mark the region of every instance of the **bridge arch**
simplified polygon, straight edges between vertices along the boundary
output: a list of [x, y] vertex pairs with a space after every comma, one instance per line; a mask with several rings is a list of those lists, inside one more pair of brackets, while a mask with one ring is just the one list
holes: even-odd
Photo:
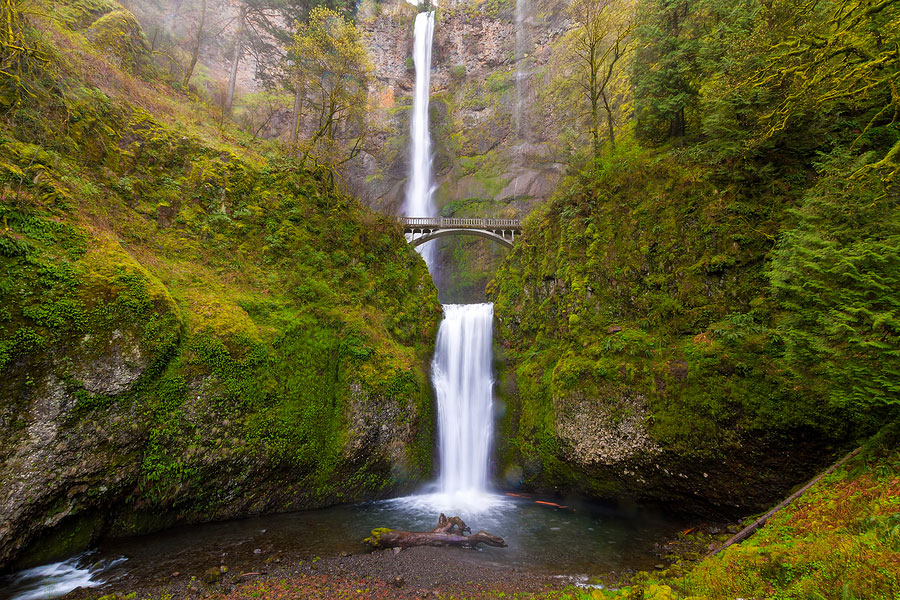
[[482, 230], [454, 228], [447, 228], [438, 230], [411, 238], [409, 243], [414, 247], [418, 246], [432, 240], [442, 237], [454, 235], [471, 235], [490, 239], [509, 248], [513, 248], [513, 240], [502, 237], [502, 235], [493, 232]]
[[404, 217], [400, 219], [404, 227], [404, 233], [408, 235], [409, 243], [414, 247], [444, 236], [457, 235], [472, 235], [489, 239], [507, 247], [512, 247], [515, 241], [516, 235], [521, 232], [521, 221], [516, 219], [458, 218], [437, 217], [433, 218]]

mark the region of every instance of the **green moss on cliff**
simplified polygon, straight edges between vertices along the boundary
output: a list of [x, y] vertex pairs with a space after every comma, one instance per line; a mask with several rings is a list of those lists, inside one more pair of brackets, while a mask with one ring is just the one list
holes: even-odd
[[[126, 83], [121, 95], [84, 83], [84, 65], [124, 48], [119, 67], [128, 70], [148, 58], [139, 27], [127, 11], [64, 3], [72, 18], [68, 28], [49, 22], [34, 22], [67, 42], [46, 52], [58, 56], [41, 71], [54, 76], [32, 81], [33, 103], [5, 106], [0, 131], [0, 369], [4, 401], [0, 407], [0, 438], [4, 458], [27, 456], [34, 451], [25, 433], [39, 426], [65, 442], [35, 459], [35, 477], [47, 479], [33, 499], [15, 498], [13, 537], [0, 539], [0, 562], [6, 561], [42, 531], [56, 499], [69, 492], [72, 505], [59, 518], [59, 528], [101, 511], [103, 524], [92, 531], [136, 532], [170, 523], [307, 507], [383, 495], [409, 486], [430, 474], [433, 413], [424, 370], [441, 312], [427, 269], [391, 219], [373, 214], [333, 187], [328, 171], [308, 171], [278, 151], [256, 154], [231, 143], [231, 133], [181, 121], [181, 116], [202, 109], [171, 92], [171, 110], [155, 114], [158, 82], [145, 83], [102, 62], [110, 77]], [[128, 423], [92, 440], [80, 434], [108, 417]], [[94, 12], [108, 12], [81, 35], [70, 29]], [[86, 459], [58, 476], [52, 470], [78, 454]], [[108, 453], [128, 457], [122, 465], [107, 464]], [[13, 481], [18, 474], [0, 469], [0, 477]], [[84, 53], [67, 65], [67, 52]], [[73, 477], [85, 486], [71, 493]]]
[[[522, 465], [531, 485], [572, 487], [606, 497], [625, 495], [719, 505], [744, 504], [759, 506], [784, 483], [812, 468], [817, 454], [847, 436], [854, 425], [839, 408], [797, 387], [778, 361], [785, 348], [773, 320], [773, 301], [766, 292], [765, 260], [796, 196], [778, 178], [766, 193], [705, 176], [704, 165], [680, 158], [678, 153], [653, 153], [626, 146], [604, 160], [590, 176], [571, 180], [551, 201], [528, 218], [524, 237], [492, 282], [489, 294], [496, 303], [499, 340], [509, 357], [517, 385], [505, 426], [514, 440], [507, 459]], [[566, 420], [572, 410], [597, 428], [590, 432]], [[774, 448], [798, 448], [778, 467]]]

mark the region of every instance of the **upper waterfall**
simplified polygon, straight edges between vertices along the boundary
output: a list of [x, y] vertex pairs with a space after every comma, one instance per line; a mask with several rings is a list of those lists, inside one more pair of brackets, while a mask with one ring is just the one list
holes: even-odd
[[[429, 106], [431, 59], [434, 24], [434, 11], [419, 12], [415, 21], [414, 46], [414, 61], [416, 76], [410, 132], [411, 141], [409, 174], [407, 185], [405, 213], [411, 217], [430, 217], [436, 215], [433, 199], [433, 184], [431, 138], [429, 128]], [[419, 250], [430, 270], [434, 256], [433, 244], [422, 245]]]

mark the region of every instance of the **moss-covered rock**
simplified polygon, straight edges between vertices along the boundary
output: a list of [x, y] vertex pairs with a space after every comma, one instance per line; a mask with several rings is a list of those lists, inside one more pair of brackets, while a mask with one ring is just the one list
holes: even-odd
[[[64, 64], [66, 49], [56, 48], [51, 68], [60, 76], [34, 81], [35, 101], [8, 110], [0, 127], [0, 538], [0, 570], [16, 560], [40, 561], [71, 552], [105, 534], [141, 533], [173, 524], [304, 508], [383, 496], [407, 489], [430, 474], [433, 443], [431, 395], [425, 372], [441, 311], [428, 271], [393, 220], [376, 215], [334, 188], [327, 170], [309, 171], [276, 151], [265, 157], [238, 147], [214, 130], [187, 129], [177, 117], [151, 114], [130, 102], [151, 106], [158, 82], [146, 85], [116, 69], [115, 76], [130, 81], [127, 100], [89, 86]], [[81, 37], [70, 29], [63, 32], [76, 48], [102, 55], [108, 53], [98, 21]], [[113, 30], [131, 19], [120, 11], [103, 17]], [[171, 94], [176, 114], [202, 110]], [[54, 93], [53, 86], [65, 84], [67, 94]]]
[[84, 34], [88, 40], [97, 48], [104, 52], [120, 67], [128, 71], [137, 73], [147, 69], [150, 64], [150, 49], [142, 29], [133, 14], [126, 10], [119, 8], [104, 15], [91, 24]]
[[800, 387], [777, 364], [784, 347], [774, 326], [764, 269], [766, 255], [784, 222], [793, 195], [777, 185], [765, 193], [704, 177], [702, 168], [673, 154], [648, 152], [625, 145], [593, 172], [562, 187], [556, 197], [526, 220], [525, 234], [491, 284], [489, 295], [496, 303], [498, 345], [505, 358], [500, 388], [506, 407], [500, 451], [507, 472], [522, 473], [523, 484], [535, 488], [577, 491], [608, 499], [663, 500], [682, 510], [749, 511], [761, 508], [828, 459], [832, 453], [876, 419], [849, 413]]

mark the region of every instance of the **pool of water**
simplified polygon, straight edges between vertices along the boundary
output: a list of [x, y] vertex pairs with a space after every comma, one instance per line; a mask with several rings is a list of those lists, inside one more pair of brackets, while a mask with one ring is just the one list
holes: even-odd
[[629, 510], [579, 501], [566, 502], [522, 495], [478, 494], [457, 497], [433, 494], [177, 528], [149, 535], [109, 540], [95, 549], [62, 562], [23, 571], [0, 580], [0, 600], [32, 600], [57, 597], [77, 587], [99, 586], [105, 583], [152, 584], [166, 582], [174, 572], [199, 576], [207, 569], [224, 563], [232, 570], [257, 570], [274, 556], [291, 560], [368, 552], [361, 540], [375, 527], [420, 531], [433, 529], [440, 512], [461, 516], [474, 532], [481, 529], [505, 538], [508, 548], [485, 548], [471, 554], [471, 560], [543, 573], [565, 575], [592, 575], [629, 568], [645, 568], [659, 562], [653, 551], [656, 543], [687, 525], [645, 508]]

